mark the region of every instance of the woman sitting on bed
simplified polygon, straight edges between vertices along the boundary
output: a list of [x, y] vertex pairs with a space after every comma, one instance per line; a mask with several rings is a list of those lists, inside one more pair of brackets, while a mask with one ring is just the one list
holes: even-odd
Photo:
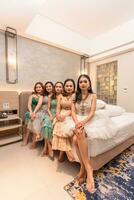
[[[57, 106], [56, 117], [57, 120], [54, 127], [53, 134], [52, 146], [53, 150], [58, 150], [60, 151], [58, 159], [59, 162], [62, 162], [64, 153], [65, 152], [67, 156], [69, 161], [74, 161], [74, 158], [72, 153], [71, 142], [71, 138], [65, 135], [67, 131], [67, 134], [70, 127], [70, 125], [68, 122], [73, 122], [71, 115], [71, 105], [74, 99], [75, 85], [75, 83], [73, 79], [66, 79], [64, 82], [64, 88], [63, 86], [64, 91], [62, 95], [58, 98]], [[68, 125], [68, 123], [69, 124], [69, 128]]]
[[[41, 156], [44, 156], [48, 154], [51, 159], [54, 159], [54, 154], [52, 148], [52, 143], [51, 145], [52, 140], [52, 136], [53, 130], [54, 122], [56, 119], [56, 114], [57, 100], [61, 95], [63, 91], [63, 83], [58, 81], [58, 82], [55, 83], [54, 90], [49, 96], [48, 94], [48, 114], [45, 115], [43, 120], [42, 125], [41, 134], [43, 135], [44, 141], [44, 147], [41, 153]], [[51, 84], [51, 92], [53, 87]], [[47, 90], [47, 87], [46, 88]]]
[[41, 118], [42, 114], [41, 109], [43, 98], [44, 90], [43, 83], [39, 82], [37, 82], [34, 87], [34, 91], [30, 97], [29, 96], [28, 105], [28, 109], [29, 111], [25, 113], [25, 123], [27, 126], [26, 132], [24, 136], [23, 143], [22, 145], [24, 146], [27, 145], [29, 138], [30, 132], [34, 133], [33, 134], [32, 141], [32, 146], [31, 144], [30, 148], [35, 148], [36, 142], [36, 138], [40, 133], [41, 125]]
[[[90, 134], [90, 129], [88, 132], [88, 125], [93, 117], [95, 113], [96, 107], [96, 94], [93, 93], [90, 79], [88, 75], [82, 74], [78, 79], [76, 97], [75, 104], [72, 104], [72, 116], [75, 123], [75, 127], [74, 134], [75, 132], [74, 139], [77, 154], [79, 158], [80, 162], [80, 171], [77, 177], [76, 176], [76, 181], [79, 183], [83, 182], [87, 176], [86, 182], [86, 186], [89, 192], [93, 193], [95, 190], [94, 180], [93, 175], [93, 170], [89, 160], [88, 153], [88, 147], [87, 134]], [[85, 133], [85, 126], [87, 126], [86, 131]]]

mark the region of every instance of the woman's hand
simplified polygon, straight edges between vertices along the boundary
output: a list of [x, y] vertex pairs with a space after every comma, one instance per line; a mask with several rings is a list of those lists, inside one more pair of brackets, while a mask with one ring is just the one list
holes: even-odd
[[65, 120], [66, 116], [65, 115], [61, 115], [63, 116], [60, 116], [60, 121], [63, 122]]
[[52, 121], [53, 123], [53, 118], [54, 120], [53, 116], [50, 116], [51, 123]]
[[81, 126], [81, 127], [75, 129], [75, 131], [74, 131], [77, 137], [80, 138], [81, 138], [82, 135], [84, 130], [84, 127]]
[[59, 114], [56, 114], [56, 118], [59, 122], [61, 118]]
[[66, 116], [64, 115], [56, 115], [57, 120], [61, 122], [63, 122], [65, 120]]
[[83, 127], [85, 126], [83, 125], [85, 125], [83, 121], [76, 123], [75, 128], [77, 129]]
[[33, 111], [31, 114], [30, 112], [30, 117], [32, 121], [35, 119], [35, 113]]

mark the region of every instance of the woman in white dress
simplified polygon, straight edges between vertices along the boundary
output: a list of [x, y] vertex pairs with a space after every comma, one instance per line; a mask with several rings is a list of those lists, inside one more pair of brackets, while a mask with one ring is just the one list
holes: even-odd
[[86, 186], [88, 191], [92, 193], [95, 191], [95, 187], [94, 183], [93, 172], [92, 166], [91, 166], [88, 154], [88, 149], [87, 132], [85, 132], [85, 127], [88, 123], [89, 124], [95, 113], [96, 107], [96, 94], [93, 93], [91, 83], [89, 76], [84, 74], [85, 75], [80, 75], [79, 80], [78, 78], [76, 97], [75, 104], [72, 104], [72, 116], [75, 123], [75, 128], [74, 132], [75, 134], [73, 139], [75, 144], [77, 154], [79, 158], [80, 162], [80, 171], [76, 179], [79, 183], [83, 182], [87, 176], [86, 182]]

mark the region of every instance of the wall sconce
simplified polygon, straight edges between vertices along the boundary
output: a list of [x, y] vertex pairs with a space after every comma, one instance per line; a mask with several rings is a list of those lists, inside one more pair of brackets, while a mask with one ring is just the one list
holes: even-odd
[[89, 57], [89, 55], [85, 54], [81, 56], [80, 61], [80, 74], [88, 74], [88, 63], [86, 61]]
[[13, 84], [17, 83], [18, 79], [18, 74], [17, 57], [17, 31], [14, 29], [10, 27], [6, 27], [5, 36], [5, 52], [6, 68], [6, 79], [7, 83]]

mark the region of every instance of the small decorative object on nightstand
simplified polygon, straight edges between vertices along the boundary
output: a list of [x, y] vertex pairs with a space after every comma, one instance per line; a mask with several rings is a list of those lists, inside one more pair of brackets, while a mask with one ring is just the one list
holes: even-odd
[[19, 116], [19, 100], [18, 93], [14, 91], [0, 91], [0, 128], [0, 146], [5, 146], [3, 145], [9, 144], [22, 140], [22, 120]]

